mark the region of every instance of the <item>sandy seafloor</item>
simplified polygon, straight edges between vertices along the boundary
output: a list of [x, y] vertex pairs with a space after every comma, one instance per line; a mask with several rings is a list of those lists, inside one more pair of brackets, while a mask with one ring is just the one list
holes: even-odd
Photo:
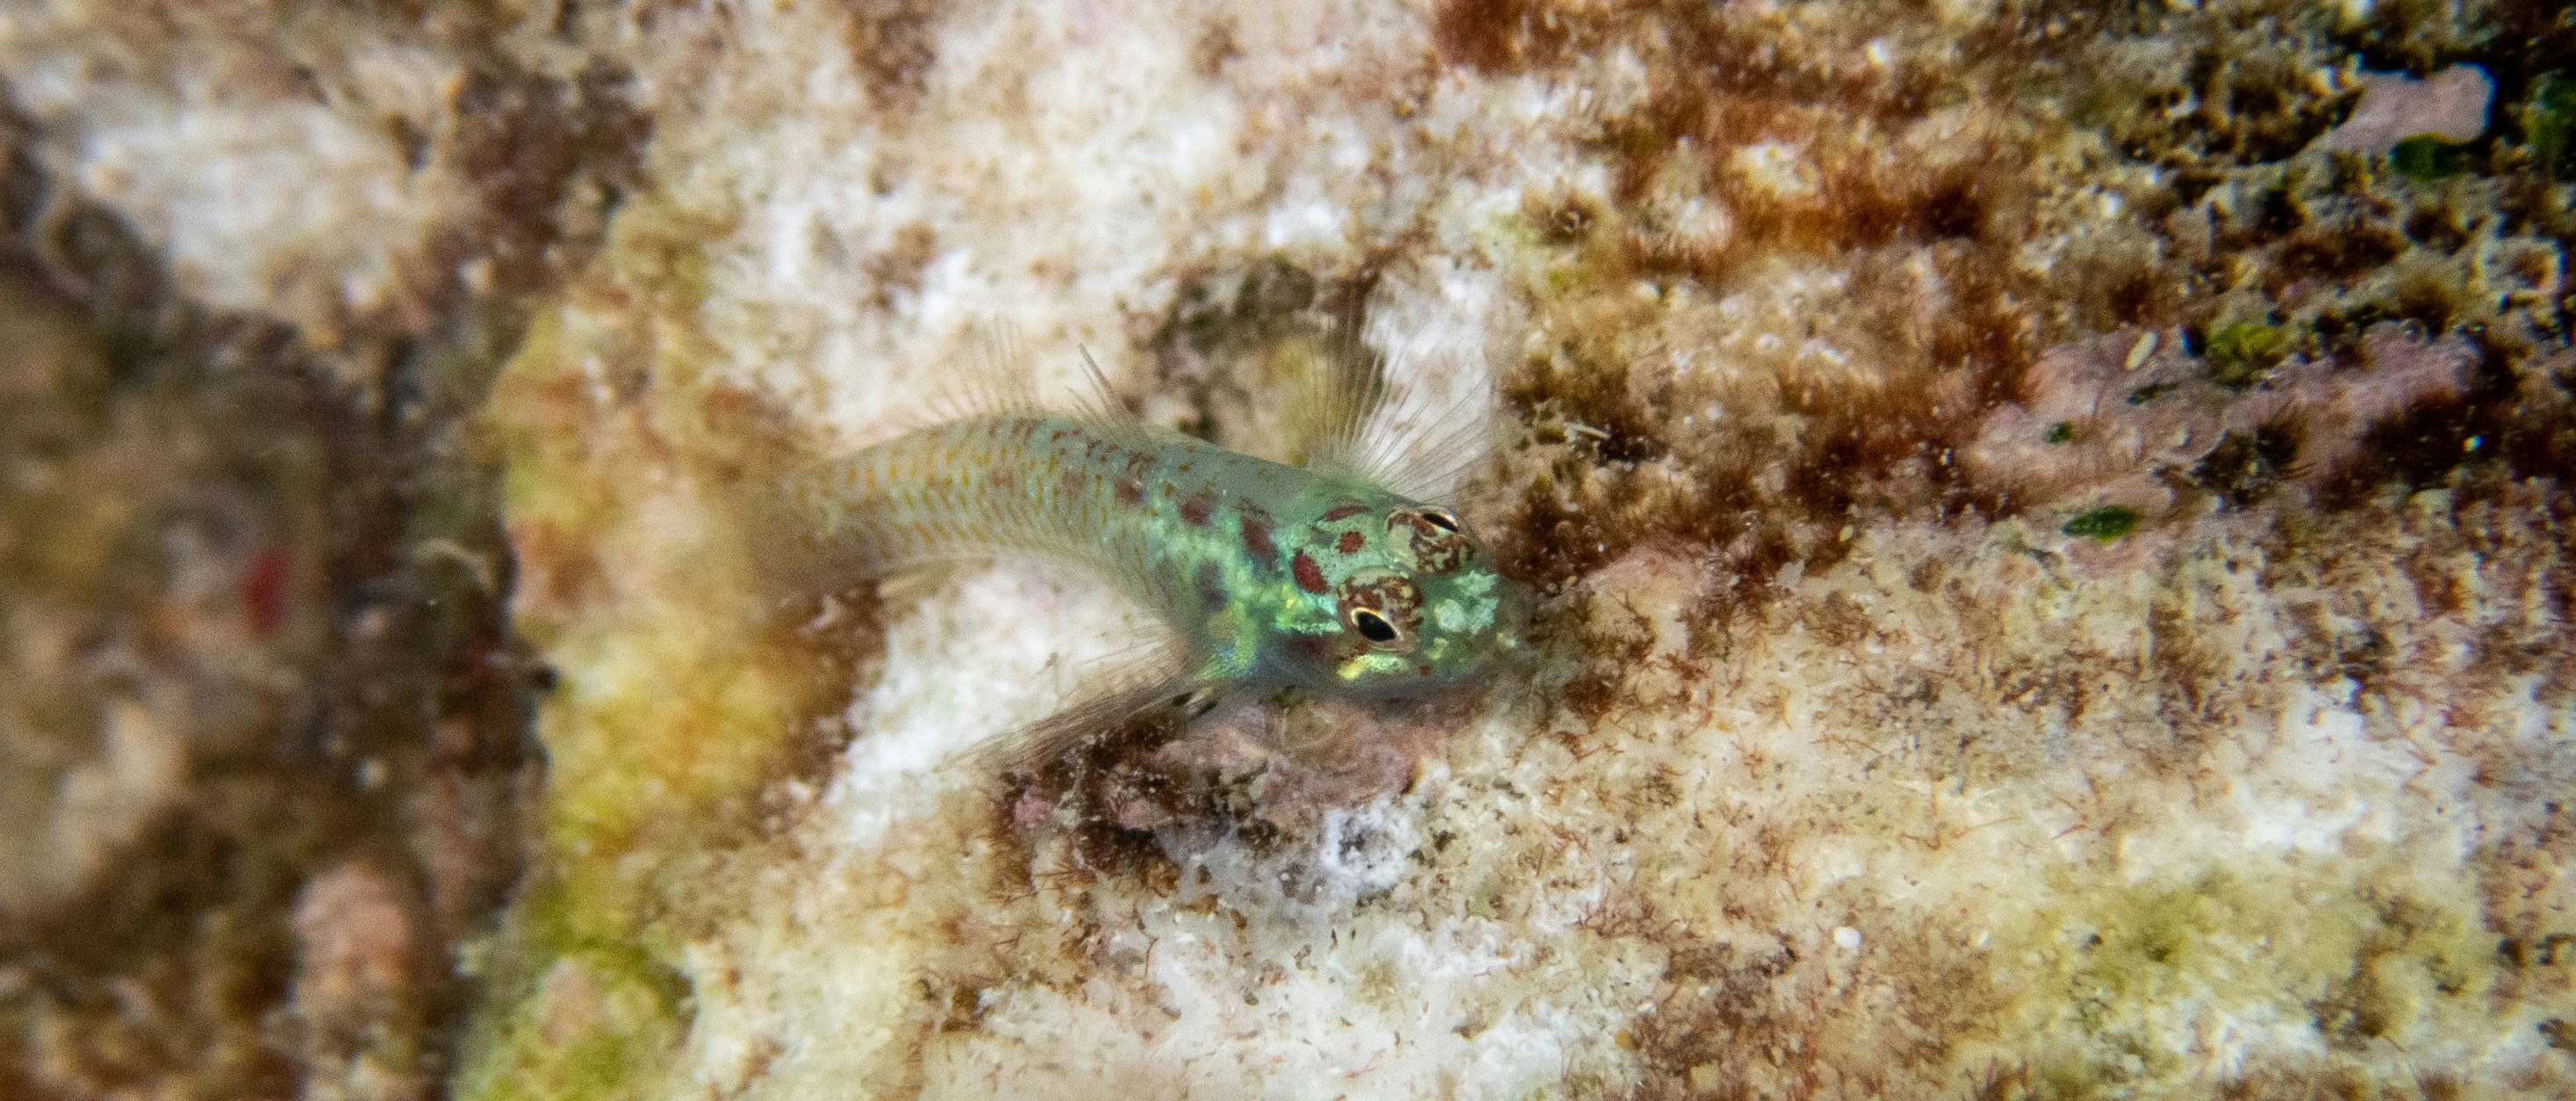
[[[2565, 1097], [2576, 1093], [2575, 355], [2570, 352], [2576, 21], [2543, 3], [1315, 3], [143, 3], [7, 0], [0, 4], [6, 382], [0, 382], [0, 1096], [39, 1098]], [[1139, 416], [1250, 448], [1272, 441], [1299, 364], [1354, 315], [1419, 416], [1473, 438], [1453, 500], [1541, 600], [1535, 674], [1431, 717], [1300, 707], [1080, 761], [1078, 781], [1012, 787], [941, 761], [1082, 695], [1148, 627], [1080, 569], [1011, 559], [839, 592], [769, 553], [785, 533], [747, 497], [795, 464], [912, 427], [995, 372], [978, 328], [1015, 329], [1036, 390], [1077, 389], [1086, 348]]]

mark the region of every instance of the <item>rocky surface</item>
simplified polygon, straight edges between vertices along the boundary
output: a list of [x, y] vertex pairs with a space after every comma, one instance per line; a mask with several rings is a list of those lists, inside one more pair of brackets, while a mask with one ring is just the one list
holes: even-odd
[[[2576, 1082], [2576, 763], [2569, 241], [2576, 240], [2576, 25], [2544, 5], [1586, 3], [937, 5], [857, 4], [0, 7], [12, 230], [0, 539], [9, 683], [46, 686], [0, 698], [0, 1090], [37, 1096], [1335, 1096], [1796, 1097], [2561, 1096]], [[1252, 446], [1331, 324], [1357, 315], [1407, 390], [1482, 441], [1457, 501], [1544, 599], [1535, 676], [1440, 716], [1298, 706], [1101, 749], [1027, 784], [963, 774], [942, 759], [1078, 696], [1140, 631], [1134, 610], [1075, 570], [1009, 561], [842, 593], [774, 568], [748, 489], [809, 456], [899, 432], [990, 371], [973, 330], [998, 318], [1035, 349], [1039, 390], [1078, 386], [1084, 346], [1142, 416]]]

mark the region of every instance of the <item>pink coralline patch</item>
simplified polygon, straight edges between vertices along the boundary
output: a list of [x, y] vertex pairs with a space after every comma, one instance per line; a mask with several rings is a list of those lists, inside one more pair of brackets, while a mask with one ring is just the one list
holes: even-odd
[[2419, 81], [2400, 73], [2364, 73], [2365, 92], [2350, 119], [2317, 140], [2319, 148], [2384, 154], [2408, 136], [2430, 135], [2454, 142], [2472, 141], [2485, 132], [2494, 82], [2480, 66], [2462, 64]]
[[2152, 516], [2174, 505], [2177, 485], [2229, 432], [2268, 428], [2288, 431], [2299, 443], [2286, 480], [2314, 489], [2357, 459], [2364, 435], [2371, 424], [2425, 402], [2456, 396], [2474, 351], [2455, 337], [2423, 340], [2398, 323], [2379, 323], [2365, 334], [2360, 362], [2294, 362], [2277, 369], [2261, 388], [2238, 392], [2209, 381], [2202, 361], [2179, 354], [2176, 336], [2130, 330], [2063, 345], [2041, 355], [2026, 379], [2026, 403], [1999, 406], [1962, 456], [1973, 478], [2002, 493], [2009, 508], [2084, 508], [2118, 504]]
[[2475, 361], [2476, 353], [2464, 342], [2451, 336], [2429, 341], [2412, 336], [2400, 323], [2380, 323], [2364, 334], [2364, 362], [2355, 369], [2340, 369], [2332, 363], [2294, 365], [2283, 372], [2278, 386], [2248, 393], [2235, 407], [2233, 420], [2265, 423], [2294, 418], [2300, 430], [2298, 479], [2314, 487], [2324, 476], [2338, 472], [2360, 456], [2364, 434], [2374, 423], [2426, 402], [2450, 399], [2462, 394], [2462, 372]]
[[295, 993], [308, 1018], [322, 1012], [336, 1012], [394, 996], [407, 988], [414, 949], [413, 924], [396, 887], [375, 869], [353, 861], [315, 878], [306, 888], [294, 912], [293, 925], [301, 955]]
[[2158, 386], [2157, 376], [2188, 367], [2150, 354], [2134, 369], [2128, 358], [2145, 340], [2174, 343], [2146, 332], [2130, 330], [2056, 347], [2041, 355], [2029, 372], [2027, 405], [2004, 404], [1991, 414], [1978, 438], [1962, 454], [1970, 474], [1981, 483], [2002, 490], [2010, 507], [2071, 503], [2123, 505], [2150, 513], [2171, 504], [2171, 490], [2153, 475], [2156, 469], [2189, 462], [2219, 439], [2225, 418], [2215, 402], [2180, 399], [2132, 403], [2132, 398]]
[[1022, 792], [1013, 802], [1012, 823], [1023, 831], [1034, 832], [1044, 827], [1052, 821], [1054, 804], [1041, 793], [1035, 790]]
[[1193, 767], [1231, 778], [1252, 777], [1258, 816], [1291, 832], [1315, 829], [1329, 810], [1358, 805], [1405, 789], [1464, 719], [1452, 709], [1431, 703], [1397, 716], [1346, 703], [1315, 701], [1287, 714], [1259, 704], [1222, 709], [1201, 722], [1187, 740], [1173, 744], [1165, 753]]

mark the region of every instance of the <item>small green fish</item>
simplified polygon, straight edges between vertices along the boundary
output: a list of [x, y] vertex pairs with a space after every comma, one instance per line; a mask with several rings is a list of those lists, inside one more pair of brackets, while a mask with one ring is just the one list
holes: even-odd
[[[1180, 642], [1181, 672], [1068, 712], [1031, 749], [1039, 754], [1174, 698], [1295, 689], [1326, 699], [1377, 700], [1416, 696], [1487, 680], [1521, 653], [1531, 605], [1523, 590], [1496, 570], [1491, 554], [1448, 509], [1402, 496], [1335, 457], [1356, 442], [1323, 440], [1323, 456], [1300, 468], [1245, 455], [1115, 413], [1068, 414], [1027, 408], [977, 414], [902, 436], [802, 472], [789, 480], [787, 498], [812, 546], [837, 568], [877, 577], [919, 564], [1010, 551], [1036, 552], [1094, 567], [1168, 623]], [[1353, 435], [1365, 414], [1338, 418], [1343, 431]]]

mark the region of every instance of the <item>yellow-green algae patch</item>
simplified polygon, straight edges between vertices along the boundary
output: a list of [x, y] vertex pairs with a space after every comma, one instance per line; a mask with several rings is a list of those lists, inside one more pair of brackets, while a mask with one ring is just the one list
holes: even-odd
[[775, 468], [793, 449], [788, 434], [756, 398], [705, 379], [704, 353], [686, 321], [703, 285], [685, 222], [642, 202], [620, 213], [604, 260], [538, 319], [496, 383], [485, 438], [505, 468], [507, 525], [519, 565], [516, 622], [557, 674], [535, 722], [546, 755], [539, 866], [487, 960], [505, 1005], [487, 1013], [483, 1040], [458, 1085], [478, 1099], [646, 1096], [687, 1028], [684, 939], [722, 905], [685, 886], [755, 821], [757, 795], [830, 732], [825, 715], [845, 702], [856, 664], [851, 623], [827, 639], [798, 635], [800, 606], [752, 570], [745, 524], [732, 508], [747, 472]]
[[2251, 1051], [2313, 1045], [2318, 1058], [2337, 1053], [2385, 1074], [2403, 1068], [2409, 1048], [2422, 1052], [2417, 1065], [2435, 1074], [2456, 1055], [2451, 1038], [2476, 1030], [2493, 1011], [2487, 1001], [2498, 973], [2494, 939], [2483, 932], [2471, 901], [2412, 878], [2404, 865], [2362, 858], [2289, 856], [2275, 860], [2241, 860], [2188, 875], [2129, 882], [2063, 869], [2050, 878], [2057, 891], [1995, 948], [1999, 977], [2022, 988], [2001, 1016], [1998, 1037], [2052, 1037], [2057, 1041], [2020, 1053], [2035, 1096], [2194, 1095], [2212, 1085], [2213, 1069], [2241, 1066]]

